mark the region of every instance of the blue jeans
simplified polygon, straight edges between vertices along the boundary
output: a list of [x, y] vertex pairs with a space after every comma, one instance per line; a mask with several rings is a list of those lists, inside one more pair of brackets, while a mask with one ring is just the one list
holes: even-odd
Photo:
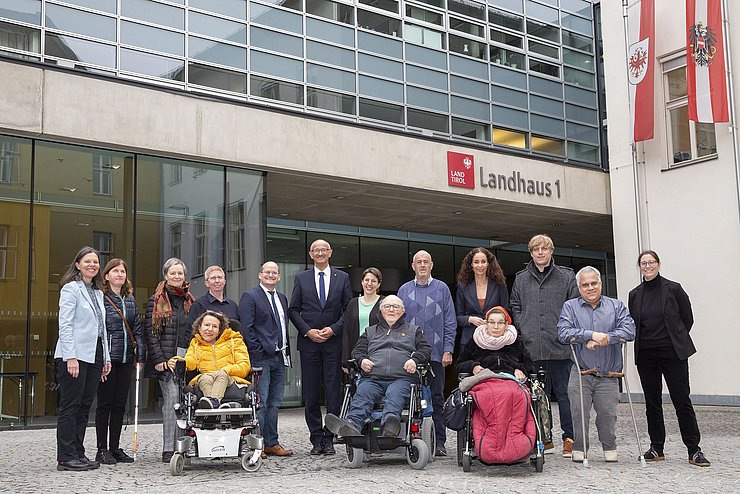
[[252, 367], [262, 367], [262, 371], [257, 388], [261, 405], [257, 412], [257, 417], [260, 425], [260, 429], [266, 447], [278, 445], [278, 412], [284, 396], [285, 368], [282, 353], [277, 353], [270, 357], [260, 360], [252, 361]]
[[366, 420], [371, 414], [375, 404], [384, 398], [384, 403], [381, 424], [384, 424], [389, 414], [400, 417], [405, 404], [410, 397], [410, 387], [413, 383], [407, 379], [387, 380], [361, 379], [357, 386], [356, 392], [352, 399], [351, 406], [346, 418], [350, 421], [361, 431]]
[[[571, 360], [540, 360], [534, 362], [534, 368], [537, 369], [543, 368], [546, 372], [545, 393], [550, 397], [554, 391], [558, 404], [560, 424], [563, 431], [562, 435], [562, 439], [569, 438], [574, 438], [571, 410], [568, 392], [568, 387], [571, 370], [573, 364]], [[552, 425], [552, 412], [550, 408], [550, 422]]]

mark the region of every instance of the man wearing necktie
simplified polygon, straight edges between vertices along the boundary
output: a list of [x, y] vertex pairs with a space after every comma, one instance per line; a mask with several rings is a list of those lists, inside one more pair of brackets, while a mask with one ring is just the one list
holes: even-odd
[[278, 441], [278, 410], [284, 397], [285, 367], [290, 366], [290, 348], [288, 330], [288, 308], [287, 297], [276, 290], [280, 277], [279, 267], [275, 262], [269, 261], [262, 265], [258, 277], [260, 281], [259, 285], [243, 294], [239, 304], [239, 317], [242, 327], [242, 333], [248, 348], [252, 366], [262, 368], [262, 374], [258, 383], [258, 391], [262, 405], [257, 412], [261, 432], [264, 438], [265, 448], [262, 455], [287, 456], [293, 455], [293, 451], [285, 449]]
[[352, 295], [349, 278], [346, 273], [329, 267], [332, 250], [328, 242], [319, 238], [310, 245], [309, 255], [315, 264], [311, 269], [301, 272], [296, 276], [289, 309], [290, 319], [299, 332], [297, 347], [300, 353], [301, 369], [306, 422], [310, 432], [311, 455], [330, 455], [335, 453], [332, 433], [324, 427], [319, 399], [323, 383], [327, 413], [340, 414], [342, 380], [341, 361], [343, 321], [343, 312]]

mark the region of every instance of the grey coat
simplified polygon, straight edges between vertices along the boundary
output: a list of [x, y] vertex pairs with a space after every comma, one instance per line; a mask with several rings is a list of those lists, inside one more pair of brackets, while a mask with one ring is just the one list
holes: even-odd
[[551, 268], [541, 282], [536, 273], [537, 268], [531, 260], [523, 270], [517, 273], [513, 286], [510, 300], [512, 311], [513, 323], [519, 332], [533, 360], [570, 360], [570, 348], [560, 343], [558, 339], [557, 324], [563, 304], [568, 300], [579, 296], [574, 272], [571, 268], [556, 265], [553, 259]]

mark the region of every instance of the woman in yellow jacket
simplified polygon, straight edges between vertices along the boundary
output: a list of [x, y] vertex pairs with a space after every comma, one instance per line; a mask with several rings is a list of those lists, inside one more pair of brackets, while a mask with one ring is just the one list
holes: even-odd
[[[249, 384], [246, 378], [251, 368], [248, 351], [241, 334], [228, 328], [228, 319], [221, 313], [206, 310], [193, 324], [194, 337], [191, 341], [184, 359], [188, 370], [197, 370], [201, 373], [190, 382], [191, 387], [197, 385], [203, 394], [199, 402], [199, 408], [217, 408], [226, 391], [227, 387], [233, 383], [242, 384]], [[174, 368], [176, 361], [184, 358], [175, 356], [170, 359], [169, 364], [170, 368]]]

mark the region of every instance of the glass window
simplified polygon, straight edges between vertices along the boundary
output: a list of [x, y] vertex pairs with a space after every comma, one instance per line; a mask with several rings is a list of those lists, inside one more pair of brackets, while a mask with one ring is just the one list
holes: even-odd
[[242, 20], [246, 19], [247, 8], [245, 0], [220, 0], [216, 1], [210, 0], [188, 0], [189, 6], [232, 17]]
[[448, 86], [448, 76], [446, 72], [439, 72], [407, 64], [406, 67], [406, 79], [408, 83], [416, 84], [433, 87], [442, 90], [447, 90]]
[[401, 20], [393, 18], [373, 12], [361, 9], [357, 9], [357, 26], [361, 28], [389, 35], [397, 37], [401, 37]]
[[121, 43], [163, 52], [179, 56], [184, 56], [184, 34], [157, 28], [135, 23], [129, 21], [121, 20], [120, 31], [121, 29]]
[[306, 18], [306, 34], [309, 36], [340, 44], [354, 48], [355, 36], [355, 29], [311, 18]]
[[594, 108], [596, 107], [597, 102], [596, 93], [588, 90], [582, 89], [567, 85], [565, 85], [565, 94], [566, 100]]
[[132, 72], [155, 77], [177, 81], [184, 81], [184, 61], [157, 55], [144, 53], [124, 48], [121, 48], [120, 55], [120, 66], [121, 70]]
[[360, 72], [365, 72], [398, 80], [403, 80], [403, 63], [370, 55], [362, 53], [358, 53], [358, 63]]
[[9, 2], [4, 2], [2, 8], [0, 8], [0, 16], [5, 18], [36, 25], [41, 25], [41, 0], [12, 0]]
[[[559, 14], [557, 9], [551, 8], [535, 2], [527, 0], [526, 5], [527, 16], [535, 18], [550, 24], [559, 24]], [[557, 2], [555, 4], [557, 7]]]
[[486, 12], [485, 2], [481, 4], [473, 0], [448, 0], [448, 9], [450, 12], [454, 12], [478, 19], [485, 20]]
[[394, 0], [359, 0], [359, 3], [380, 9], [395, 13], [399, 13], [399, 8], [398, 1]]
[[594, 62], [594, 57], [583, 53], [574, 51], [564, 48], [563, 51], [563, 62], [570, 65], [573, 65], [581, 69], [593, 72], [595, 71]]
[[205, 39], [189, 36], [188, 45], [188, 49], [189, 57], [203, 61], [224, 65], [246, 70], [247, 66], [247, 52], [246, 48], [240, 47]]
[[459, 97], [454, 95], [450, 97], [451, 113], [480, 120], [490, 121], [490, 103], [478, 101]]
[[596, 125], [598, 124], [598, 115], [597, 111], [593, 108], [588, 108], [574, 105], [570, 104], [566, 104], [566, 116], [568, 120], [574, 120], [591, 124]]
[[562, 26], [565, 28], [588, 35], [592, 35], [593, 32], [592, 27], [592, 23], [590, 20], [584, 19], [581, 17], [563, 12], [562, 15]]
[[416, 45], [406, 45], [406, 61], [418, 63], [445, 70], [447, 67], [447, 53], [442, 52]]
[[523, 31], [523, 17], [493, 8], [489, 8], [489, 22], [492, 24], [511, 29], [519, 31]]
[[560, 74], [560, 66], [548, 63], [538, 60], [530, 58], [529, 61], [529, 67], [530, 71], [533, 71], [557, 78], [559, 78]]
[[554, 59], [559, 60], [559, 51], [558, 47], [554, 46], [531, 40], [528, 40], [528, 48], [530, 52], [536, 53]]
[[520, 36], [512, 34], [507, 32], [494, 29], [490, 29], [490, 38], [492, 42], [496, 42], [504, 44], [518, 48], [523, 48], [523, 38]]
[[577, 49], [593, 53], [593, 41], [591, 38], [564, 30], [562, 32], [562, 41], [564, 45]]
[[384, 121], [399, 124], [404, 124], [403, 110], [402, 106], [384, 102], [371, 100], [364, 98], [360, 98], [359, 105], [359, 113], [361, 117]]
[[250, 31], [250, 41], [251, 45], [300, 57], [303, 57], [303, 39], [298, 37], [261, 28], [255, 26], [251, 26]]
[[492, 109], [492, 120], [493, 122], [502, 126], [515, 127], [525, 129], [529, 129], [529, 120], [527, 112], [504, 107], [495, 104]]
[[498, 103], [500, 103], [521, 108], [525, 110], [528, 108], [528, 101], [526, 93], [494, 85], [492, 88], [492, 100]]
[[592, 89], [596, 88], [595, 87], [595, 79], [593, 74], [574, 69], [568, 67], [564, 67], [564, 74], [563, 78], [565, 82], [568, 82], [575, 85]]
[[452, 117], [452, 134], [472, 139], [487, 141], [490, 141], [490, 125], [483, 123], [470, 121]]
[[355, 69], [355, 51], [341, 48], [309, 40], [306, 40], [306, 46], [307, 58], [309, 59], [337, 65], [350, 69]]
[[250, 76], [250, 95], [256, 96], [297, 104], [303, 104], [303, 86], [301, 85], [268, 78], [255, 75]]
[[490, 60], [492, 63], [515, 69], [524, 69], [525, 55], [519, 52], [514, 51], [491, 45], [490, 48]]
[[75, 61], [108, 67], [115, 68], [116, 58], [116, 50], [115, 46], [80, 39], [69, 36], [47, 33], [45, 37], [45, 55]]
[[452, 54], [450, 56], [450, 71], [465, 75], [471, 77], [477, 77], [487, 81], [488, 69], [488, 63], [457, 56]]
[[363, 95], [394, 101], [400, 103], [404, 103], [404, 88], [402, 84], [384, 80], [377, 78], [360, 75], [359, 80], [359, 92]]
[[452, 93], [457, 93], [481, 99], [489, 99], [489, 87], [488, 83], [481, 82], [452, 75], [450, 78], [450, 84]]
[[560, 120], [539, 115], [531, 114], [530, 119], [530, 124], [532, 132], [539, 132], [560, 137], [565, 137], [564, 122]]
[[523, 73], [496, 66], [491, 66], [491, 81], [501, 84], [519, 88], [525, 88], [527, 83], [527, 76]]
[[561, 140], [542, 137], [531, 135], [531, 150], [550, 154], [563, 155], [564, 148], [564, 144]]
[[529, 86], [530, 92], [533, 92], [560, 99], [562, 98], [563, 90], [563, 85], [558, 82], [541, 78], [542, 77], [529, 76]]
[[562, 118], [563, 116], [563, 102], [561, 101], [545, 98], [534, 95], [530, 95], [530, 110], [534, 112], [542, 113], [555, 116]]
[[440, 8], [444, 8], [444, 1], [446, 0], [418, 0], [419, 2], [436, 7]]
[[177, 29], [184, 29], [184, 9], [159, 3], [148, 0], [121, 0], [121, 15], [127, 17], [138, 19], [165, 26]]
[[40, 30], [4, 22], [0, 22], [0, 46], [29, 52], [40, 53]]
[[401, 41], [395, 40], [372, 34], [366, 32], [358, 31], [358, 47], [363, 50], [369, 51], [400, 59], [403, 55], [403, 46]]
[[250, 70], [257, 72], [302, 82], [303, 80], [303, 61], [257, 51], [251, 49], [251, 55]]
[[110, 17], [77, 10], [53, 4], [47, 4], [45, 14], [45, 24], [48, 29], [55, 29], [116, 42], [116, 20]]
[[[301, 12], [303, 11], [303, 0], [261, 0], [262, 2], [272, 4], [278, 6], [292, 9]], [[243, 2], [245, 0], [239, 0]]]
[[599, 147], [575, 142], [568, 142], [567, 149], [568, 157], [576, 160], [589, 162], [590, 163], [598, 164], [600, 161]]
[[539, 37], [556, 43], [560, 42], [559, 28], [532, 20], [527, 20], [527, 33], [530, 35]]
[[410, 108], [407, 108], [407, 125], [410, 127], [416, 127], [420, 128], [444, 133], [448, 133], [448, 118], [447, 116]]
[[561, 8], [568, 11], [575, 12], [583, 16], [588, 18], [592, 18], [592, 5], [590, 1], [584, 0], [561, 0]]
[[525, 133], [494, 127], [492, 131], [492, 141], [496, 144], [514, 147], [523, 149], [527, 148], [527, 134]]
[[568, 122], [566, 126], [567, 128], [567, 134], [569, 139], [574, 139], [595, 144], [599, 144], [599, 133], [597, 128], [589, 126]]
[[445, 49], [445, 36], [442, 32], [417, 25], [408, 23], [405, 23], [405, 26], [403, 36], [406, 41], [417, 43], [433, 48], [442, 50]]
[[307, 106], [337, 112], [354, 115], [355, 113], [355, 96], [348, 95], [322, 89], [308, 87], [306, 96]]
[[464, 20], [455, 18], [450, 16], [449, 19], [449, 27], [454, 30], [479, 37], [485, 37], [485, 31], [483, 26], [478, 24], [469, 22]]
[[486, 60], [486, 53], [488, 45], [484, 43], [451, 34], [449, 34], [449, 51], [458, 53], [475, 58]]
[[305, 0], [305, 5], [306, 13], [311, 14], [332, 20], [349, 24], [354, 25], [353, 7], [351, 6], [327, 0]]
[[406, 5], [406, 16], [410, 18], [416, 19], [421, 21], [442, 26], [443, 24], [443, 14], [438, 12], [426, 9], [421, 8], [413, 5]]
[[303, 16], [298, 14], [289, 12], [252, 2], [250, 2], [250, 20], [256, 23], [299, 34], [303, 34]]
[[307, 63], [307, 83], [330, 87], [336, 89], [351, 92], [355, 92], [355, 73], [340, 70], [312, 63]]
[[188, 77], [191, 84], [196, 84], [222, 90], [239, 93], [246, 93], [246, 74], [235, 72], [220, 68], [189, 62], [189, 73]]
[[192, 269], [194, 273], [204, 273], [208, 266], [207, 262], [208, 256], [208, 215], [206, 211], [194, 215], [193, 219], [194, 241], [194, 265]]
[[112, 160], [110, 155], [102, 154], [92, 154], [92, 174], [93, 194], [106, 195], [112, 195]]
[[445, 93], [440, 93], [424, 89], [413, 87], [407, 87], [407, 104], [437, 110], [443, 112], [449, 112], [448, 95]]
[[519, 13], [523, 13], [523, 0], [494, 0], [496, 5], [500, 7], [508, 9]]
[[189, 33], [196, 33], [226, 40], [237, 43], [246, 44], [247, 40], [246, 25], [236, 22], [212, 16], [207, 15], [194, 11], [190, 11], [188, 29]]
[[668, 97], [668, 101], [674, 101], [687, 96], [687, 79], [685, 67], [681, 67], [670, 71], [666, 73], [666, 86]]

